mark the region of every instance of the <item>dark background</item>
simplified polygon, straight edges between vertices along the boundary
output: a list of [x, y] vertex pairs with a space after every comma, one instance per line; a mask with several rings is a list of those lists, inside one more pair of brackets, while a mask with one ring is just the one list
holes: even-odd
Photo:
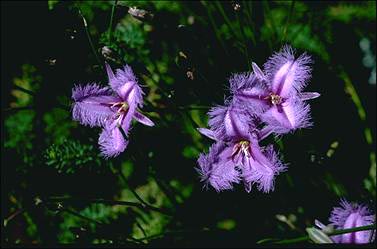
[[[326, 224], [331, 210], [343, 198], [375, 207], [375, 183], [376, 99], [375, 84], [367, 83], [372, 71], [362, 63], [366, 53], [360, 47], [361, 39], [369, 39], [371, 55], [375, 57], [375, 2], [262, 2], [164, 2], [122, 2], [116, 9], [113, 24], [113, 40], [107, 38], [112, 2], [91, 1], [58, 3], [49, 8], [49, 2], [15, 2], [1, 3], [2, 105], [2, 221], [19, 212], [2, 229], [2, 242], [8, 244], [55, 243], [140, 243], [127, 239], [144, 237], [139, 225], [148, 236], [161, 234], [145, 241], [151, 246], [249, 246], [264, 238], [286, 239], [305, 235], [305, 228], [313, 225], [316, 218]], [[305, 51], [314, 57], [313, 75], [307, 90], [321, 92], [321, 97], [311, 101], [313, 128], [301, 130], [278, 139], [268, 138], [280, 152], [283, 161], [289, 164], [288, 171], [277, 177], [274, 193], [264, 194], [254, 189], [248, 195], [241, 185], [222, 193], [203, 189], [195, 170], [198, 153], [208, 151], [211, 141], [199, 135], [195, 129], [206, 124], [206, 113], [211, 106], [222, 103], [228, 92], [227, 80], [232, 73], [247, 71], [251, 61], [262, 64], [285, 43], [291, 44], [300, 53]], [[108, 161], [100, 158], [97, 142], [99, 130], [78, 125], [70, 118], [70, 96], [73, 85], [94, 82], [107, 83], [102, 66], [105, 59], [116, 69], [125, 63], [130, 64], [144, 86], [147, 101], [143, 110], [151, 113], [151, 118], [157, 125], [152, 128], [134, 125], [128, 148], [118, 158]], [[111, 204], [95, 204], [89, 200], [97, 199], [138, 201], [124, 189], [134, 188], [149, 204], [167, 209], [172, 216], [130, 207], [117, 209]], [[139, 21], [127, 13], [128, 8], [135, 5], [154, 14], [153, 18]], [[86, 18], [97, 59], [90, 45], [78, 7]], [[113, 51], [109, 59], [100, 52], [105, 45]], [[19, 88], [21, 82], [32, 95]], [[126, 181], [117, 173], [118, 169], [125, 175]], [[211, 25], [209, 12], [217, 26]], [[55, 202], [51, 197], [67, 198]], [[187, 72], [193, 72], [193, 78], [187, 77]], [[245, 30], [252, 26], [251, 33]]]

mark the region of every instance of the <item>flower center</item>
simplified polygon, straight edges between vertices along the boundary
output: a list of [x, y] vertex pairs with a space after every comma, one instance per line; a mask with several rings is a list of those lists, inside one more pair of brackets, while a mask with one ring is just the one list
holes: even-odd
[[269, 98], [271, 102], [273, 105], [277, 105], [281, 104], [282, 100], [282, 97], [278, 95], [274, 94], [270, 94]]
[[242, 140], [240, 141], [234, 145], [233, 149], [232, 158], [234, 160], [236, 156], [240, 154], [240, 153], [247, 157], [251, 157], [250, 142], [246, 140]]
[[110, 109], [111, 108], [115, 107], [118, 108], [116, 112], [116, 113], [120, 115], [121, 113], [126, 112], [127, 112], [127, 111], [129, 107], [127, 103], [128, 102], [118, 102], [114, 103], [111, 103]]

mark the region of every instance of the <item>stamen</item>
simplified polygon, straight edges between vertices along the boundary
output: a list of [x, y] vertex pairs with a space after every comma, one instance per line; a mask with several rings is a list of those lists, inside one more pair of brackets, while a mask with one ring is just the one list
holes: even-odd
[[233, 161], [235, 160], [236, 156], [238, 156], [240, 153], [241, 152], [244, 156], [249, 157], [251, 157], [250, 149], [249, 144], [250, 146], [250, 142], [246, 140], [241, 140], [241, 141], [235, 144], [233, 148], [233, 151], [231, 157]]
[[273, 105], [278, 105], [282, 103], [282, 97], [278, 95], [272, 93], [268, 98], [271, 102]]

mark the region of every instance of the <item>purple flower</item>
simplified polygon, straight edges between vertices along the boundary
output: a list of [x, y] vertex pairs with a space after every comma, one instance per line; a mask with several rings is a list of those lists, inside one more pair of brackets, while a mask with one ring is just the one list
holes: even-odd
[[[341, 200], [340, 207], [335, 207], [332, 211], [329, 220], [333, 226], [337, 229], [346, 229], [368, 225], [372, 225], [375, 220], [375, 215], [365, 206], [354, 203], [350, 203], [345, 200]], [[360, 244], [369, 243], [372, 235], [371, 233], [376, 231], [368, 230], [363, 231], [348, 233], [330, 237], [337, 243], [345, 243]], [[372, 239], [374, 242], [375, 236], [374, 234]]]
[[274, 189], [274, 177], [286, 168], [279, 160], [271, 145], [264, 149], [259, 146], [258, 131], [255, 126], [253, 118], [246, 110], [231, 106], [219, 106], [214, 108], [209, 112], [210, 118], [209, 122], [211, 129], [200, 128], [199, 130], [202, 134], [207, 136], [216, 141], [207, 154], [201, 154], [198, 160], [199, 168], [197, 169], [201, 176], [201, 180], [210, 185], [217, 191], [233, 188], [233, 183], [238, 183], [241, 179], [245, 186], [246, 191], [250, 192], [253, 184], [257, 184], [258, 189], [266, 193]]
[[284, 46], [280, 52], [274, 54], [264, 65], [264, 72], [254, 62], [252, 65], [254, 73], [238, 74], [234, 75], [230, 80], [230, 85], [231, 91], [234, 95], [233, 100], [236, 104], [245, 106], [250, 110], [259, 115], [262, 120], [272, 132], [279, 134], [287, 133], [296, 129], [308, 127], [311, 125], [310, 118], [310, 107], [303, 101], [319, 97], [319, 93], [313, 92], [306, 92], [302, 93], [303, 88], [305, 87], [310, 76], [311, 70], [309, 66], [311, 60], [309, 56], [304, 54], [295, 59], [292, 48], [288, 46]]
[[137, 109], [142, 107], [143, 101], [142, 97], [143, 93], [137, 82], [137, 80], [130, 67], [126, 65], [123, 70], [118, 69], [115, 75], [108, 64], [106, 64], [110, 87], [101, 87], [95, 83], [84, 86], [75, 86], [72, 92], [72, 96], [74, 103], [72, 112], [74, 120], [78, 121], [82, 124], [92, 127], [97, 126], [104, 127], [99, 139], [99, 143], [102, 155], [107, 158], [116, 156], [125, 150], [128, 142], [123, 135], [127, 135], [130, 128], [132, 119], [148, 126], [154, 126], [154, 123], [148, 118], [139, 112]]

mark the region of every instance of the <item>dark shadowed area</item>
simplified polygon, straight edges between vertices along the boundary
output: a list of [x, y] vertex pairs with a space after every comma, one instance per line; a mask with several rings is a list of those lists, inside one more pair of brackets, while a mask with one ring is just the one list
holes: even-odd
[[[18, 244], [118, 244], [135, 247], [206, 247], [243, 247], [306, 236], [306, 228], [314, 226], [315, 218], [327, 225], [331, 210], [342, 199], [369, 205], [371, 210], [375, 210], [376, 186], [376, 5], [374, 1], [357, 2], [245, 1], [59, 1], [31, 2], [3, 1], [1, 9], [2, 185], [2, 243], [7, 245]], [[296, 49], [297, 55], [305, 52], [313, 57], [312, 77], [306, 90], [321, 93], [320, 97], [310, 101], [313, 126], [277, 138], [270, 136], [264, 143], [272, 143], [289, 169], [276, 177], [274, 192], [264, 194], [255, 187], [248, 194], [241, 184], [228, 191], [218, 193], [212, 188], [205, 189], [195, 169], [199, 154], [208, 151], [212, 141], [198, 133], [197, 127], [207, 127], [207, 113], [212, 106], [221, 105], [229, 94], [228, 80], [233, 73], [250, 71], [252, 62], [261, 65], [285, 44], [289, 44]], [[143, 110], [156, 125], [149, 127], [134, 123], [129, 135], [129, 146], [117, 158], [107, 160], [100, 156], [98, 141], [100, 128], [89, 128], [71, 119], [72, 89], [75, 85], [95, 82], [105, 86], [109, 83], [104, 66], [106, 61], [115, 69], [127, 64], [132, 67], [145, 94]]]

